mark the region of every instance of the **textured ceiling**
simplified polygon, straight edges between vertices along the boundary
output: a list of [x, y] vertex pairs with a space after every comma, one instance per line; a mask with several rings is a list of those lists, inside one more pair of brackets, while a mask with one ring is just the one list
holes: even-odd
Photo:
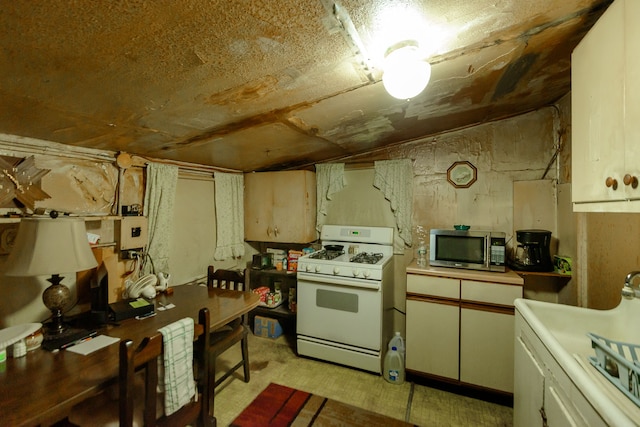
[[[241, 0], [7, 1], [0, 7], [0, 98], [0, 132], [75, 145], [249, 171], [295, 167], [369, 151], [421, 137], [525, 112], [557, 101], [570, 90], [570, 53], [611, 0], [429, 0], [419, 1], [367, 0], [341, 0], [336, 6], [329, 0]], [[398, 6], [422, 21], [415, 35], [435, 44], [427, 54], [433, 70], [430, 85], [419, 95], [406, 102], [389, 97], [380, 80], [382, 51], [396, 40], [382, 34]], [[404, 18], [394, 36], [409, 28], [412, 20]]]

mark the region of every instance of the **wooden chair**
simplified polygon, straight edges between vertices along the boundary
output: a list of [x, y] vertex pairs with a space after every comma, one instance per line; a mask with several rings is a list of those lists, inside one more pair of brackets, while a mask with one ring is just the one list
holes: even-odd
[[[209, 426], [215, 426], [215, 419], [210, 417], [209, 413], [208, 356], [208, 349], [210, 345], [210, 326], [209, 310], [204, 308], [199, 311], [199, 320], [194, 326], [194, 357], [198, 397], [185, 405], [171, 415], [158, 417], [160, 411], [158, 407], [163, 404], [157, 392], [158, 382], [158, 358], [163, 352], [163, 335], [159, 332], [143, 339], [140, 345], [136, 349], [132, 340], [125, 340], [120, 343], [119, 354], [119, 393], [117, 403], [117, 411], [111, 408], [107, 401], [101, 406], [91, 405], [96, 409], [89, 407], [87, 412], [80, 409], [79, 421], [70, 417], [71, 425], [95, 425], [100, 416], [96, 411], [106, 411], [111, 414], [117, 412], [117, 419], [120, 426], [130, 427], [134, 426], [134, 405], [139, 402], [139, 394], [143, 394], [143, 406], [142, 419], [145, 426], [184, 426], [188, 425]], [[135, 378], [140, 370], [144, 376], [144, 393], [140, 393], [140, 388], [135, 386]]]
[[[209, 410], [214, 414], [214, 408], [215, 388], [241, 367], [243, 367], [244, 377], [244, 382], [249, 382], [250, 378], [250, 372], [248, 348], [248, 334], [247, 317], [246, 315], [212, 332], [209, 354], [210, 358], [209, 363], [210, 404]], [[245, 276], [243, 271], [219, 269], [215, 271], [213, 266], [208, 266], [207, 285], [210, 288], [216, 287], [219, 288], [246, 291], [245, 286]], [[216, 359], [239, 341], [241, 344], [241, 360], [223, 374], [220, 378], [216, 379]]]

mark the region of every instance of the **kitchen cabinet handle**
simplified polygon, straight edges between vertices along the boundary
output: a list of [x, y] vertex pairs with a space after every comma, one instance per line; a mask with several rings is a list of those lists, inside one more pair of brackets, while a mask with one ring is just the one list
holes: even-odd
[[272, 226], [268, 226], [267, 231], [268, 236], [271, 236], [273, 231], [271, 227]]
[[631, 176], [633, 175], [626, 174], [623, 179], [624, 184], [628, 186], [629, 184], [634, 189], [638, 187], [638, 180], [636, 176]]
[[608, 177], [605, 182], [605, 183], [608, 188], [612, 188], [614, 191], [617, 190], [618, 184], [617, 180], [611, 177]]
[[277, 226], [275, 226], [274, 231], [274, 236], [276, 236], [277, 237], [279, 232]]

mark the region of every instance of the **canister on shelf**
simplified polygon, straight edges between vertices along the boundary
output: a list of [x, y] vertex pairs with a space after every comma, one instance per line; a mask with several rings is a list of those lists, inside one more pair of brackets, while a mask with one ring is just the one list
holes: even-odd
[[288, 307], [291, 312], [295, 313], [297, 308], [296, 295], [295, 293], [296, 291], [295, 287], [290, 287], [289, 290], [288, 303]]

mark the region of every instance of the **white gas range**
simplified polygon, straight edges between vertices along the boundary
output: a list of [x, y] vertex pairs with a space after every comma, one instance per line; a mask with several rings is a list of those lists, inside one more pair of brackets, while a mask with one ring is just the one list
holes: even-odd
[[301, 257], [298, 261], [297, 286], [297, 349], [299, 354], [378, 373], [382, 373], [382, 362], [388, 340], [392, 337], [393, 284], [393, 228], [373, 227], [324, 225], [321, 235], [323, 250]]

